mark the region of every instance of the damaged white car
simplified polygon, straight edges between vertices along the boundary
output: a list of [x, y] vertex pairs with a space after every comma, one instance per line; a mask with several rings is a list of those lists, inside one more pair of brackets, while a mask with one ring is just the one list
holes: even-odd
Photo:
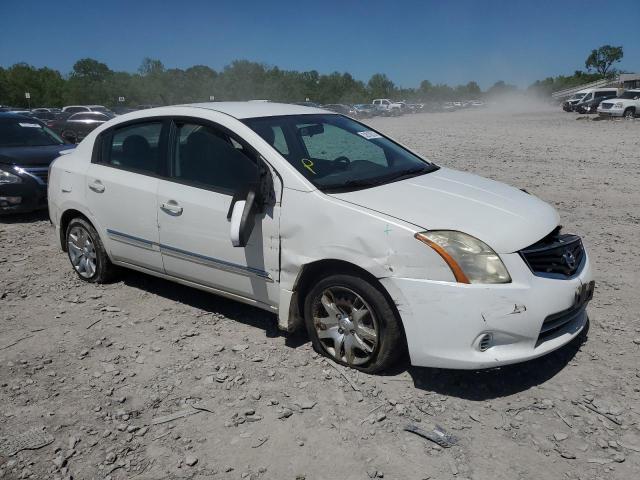
[[392, 140], [353, 119], [319, 109], [285, 104], [236, 102], [163, 107], [123, 115], [94, 130], [76, 149], [54, 161], [49, 176], [49, 210], [60, 241], [80, 279], [91, 282], [107, 282], [119, 267], [127, 267], [251, 304], [277, 314], [279, 327], [289, 331], [304, 324], [316, 349], [338, 362], [371, 373], [388, 367], [407, 351], [412, 365], [470, 369], [493, 367], [534, 358], [558, 348], [577, 336], [587, 322], [586, 308], [594, 289], [589, 259], [579, 236], [560, 233], [558, 214], [550, 205], [520, 190], [481, 177], [436, 166]]

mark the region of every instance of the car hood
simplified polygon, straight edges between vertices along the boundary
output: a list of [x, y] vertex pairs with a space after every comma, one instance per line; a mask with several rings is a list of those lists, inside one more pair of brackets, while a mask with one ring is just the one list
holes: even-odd
[[75, 148], [75, 145], [65, 144], [63, 145], [57, 145], [34, 147], [0, 147], [0, 164], [7, 164], [25, 166], [48, 166], [53, 160], [59, 156], [61, 151]]
[[403, 220], [425, 230], [454, 230], [464, 232], [485, 242], [498, 253], [511, 253], [533, 244], [548, 234], [558, 225], [559, 217], [554, 208], [536, 197], [508, 185], [471, 174], [443, 168], [431, 173], [376, 187], [345, 193], [330, 194], [332, 197]]

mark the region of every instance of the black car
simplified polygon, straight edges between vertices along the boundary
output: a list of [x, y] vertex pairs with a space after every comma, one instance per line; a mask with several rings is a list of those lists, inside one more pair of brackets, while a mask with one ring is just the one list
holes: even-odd
[[60, 152], [75, 147], [68, 144], [61, 138], [37, 119], [9, 113], [0, 113], [0, 214], [24, 212], [33, 211], [47, 206], [47, 196], [48, 168], [52, 161], [59, 156]]
[[603, 94], [585, 102], [579, 103], [573, 106], [574, 110], [575, 111], [581, 114], [585, 114], [596, 113], [599, 106], [602, 101], [611, 99], [617, 97], [617, 93], [613, 93], [603, 92]]
[[350, 105], [342, 104], [326, 104], [321, 106], [321, 108], [345, 115], [356, 116], [356, 112]]
[[51, 129], [58, 133], [66, 140], [73, 143], [81, 141], [90, 132], [116, 115], [98, 112], [82, 112], [73, 114], [68, 117], [55, 120], [49, 125]]

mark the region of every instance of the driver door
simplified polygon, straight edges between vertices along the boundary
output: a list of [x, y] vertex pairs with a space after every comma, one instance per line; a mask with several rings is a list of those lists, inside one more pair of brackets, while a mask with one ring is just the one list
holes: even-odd
[[227, 217], [234, 192], [257, 180], [257, 159], [248, 145], [225, 129], [191, 119], [183, 121], [177, 119], [174, 123], [170, 152], [170, 174], [168, 178], [159, 180], [158, 193], [158, 218], [160, 246], [165, 272], [170, 275], [216, 289], [232, 295], [252, 300], [262, 306], [274, 306], [278, 304], [279, 254], [279, 198], [262, 213], [256, 216], [254, 228], [246, 247], [233, 247], [230, 238], [230, 223]]

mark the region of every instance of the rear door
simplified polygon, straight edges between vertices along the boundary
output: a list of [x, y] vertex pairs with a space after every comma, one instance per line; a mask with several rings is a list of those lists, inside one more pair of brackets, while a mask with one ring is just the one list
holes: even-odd
[[257, 154], [248, 144], [220, 125], [195, 119], [176, 119], [170, 138], [170, 167], [169, 178], [160, 180], [158, 190], [158, 219], [161, 249], [164, 267], [167, 274], [252, 300], [261, 305], [277, 306], [279, 292], [277, 286], [279, 271], [279, 210], [278, 201], [267, 207], [265, 212], [257, 216], [252, 234], [246, 247], [233, 247], [230, 238], [230, 223], [227, 217], [233, 195], [257, 180]]
[[103, 133], [94, 153], [94, 158], [86, 174], [86, 192], [87, 204], [96, 220], [106, 247], [114, 260], [150, 269], [159, 272], [163, 271], [162, 259], [159, 248], [157, 208], [158, 177], [166, 168], [166, 149], [168, 126], [168, 121], [160, 119], [147, 119], [118, 126]]

